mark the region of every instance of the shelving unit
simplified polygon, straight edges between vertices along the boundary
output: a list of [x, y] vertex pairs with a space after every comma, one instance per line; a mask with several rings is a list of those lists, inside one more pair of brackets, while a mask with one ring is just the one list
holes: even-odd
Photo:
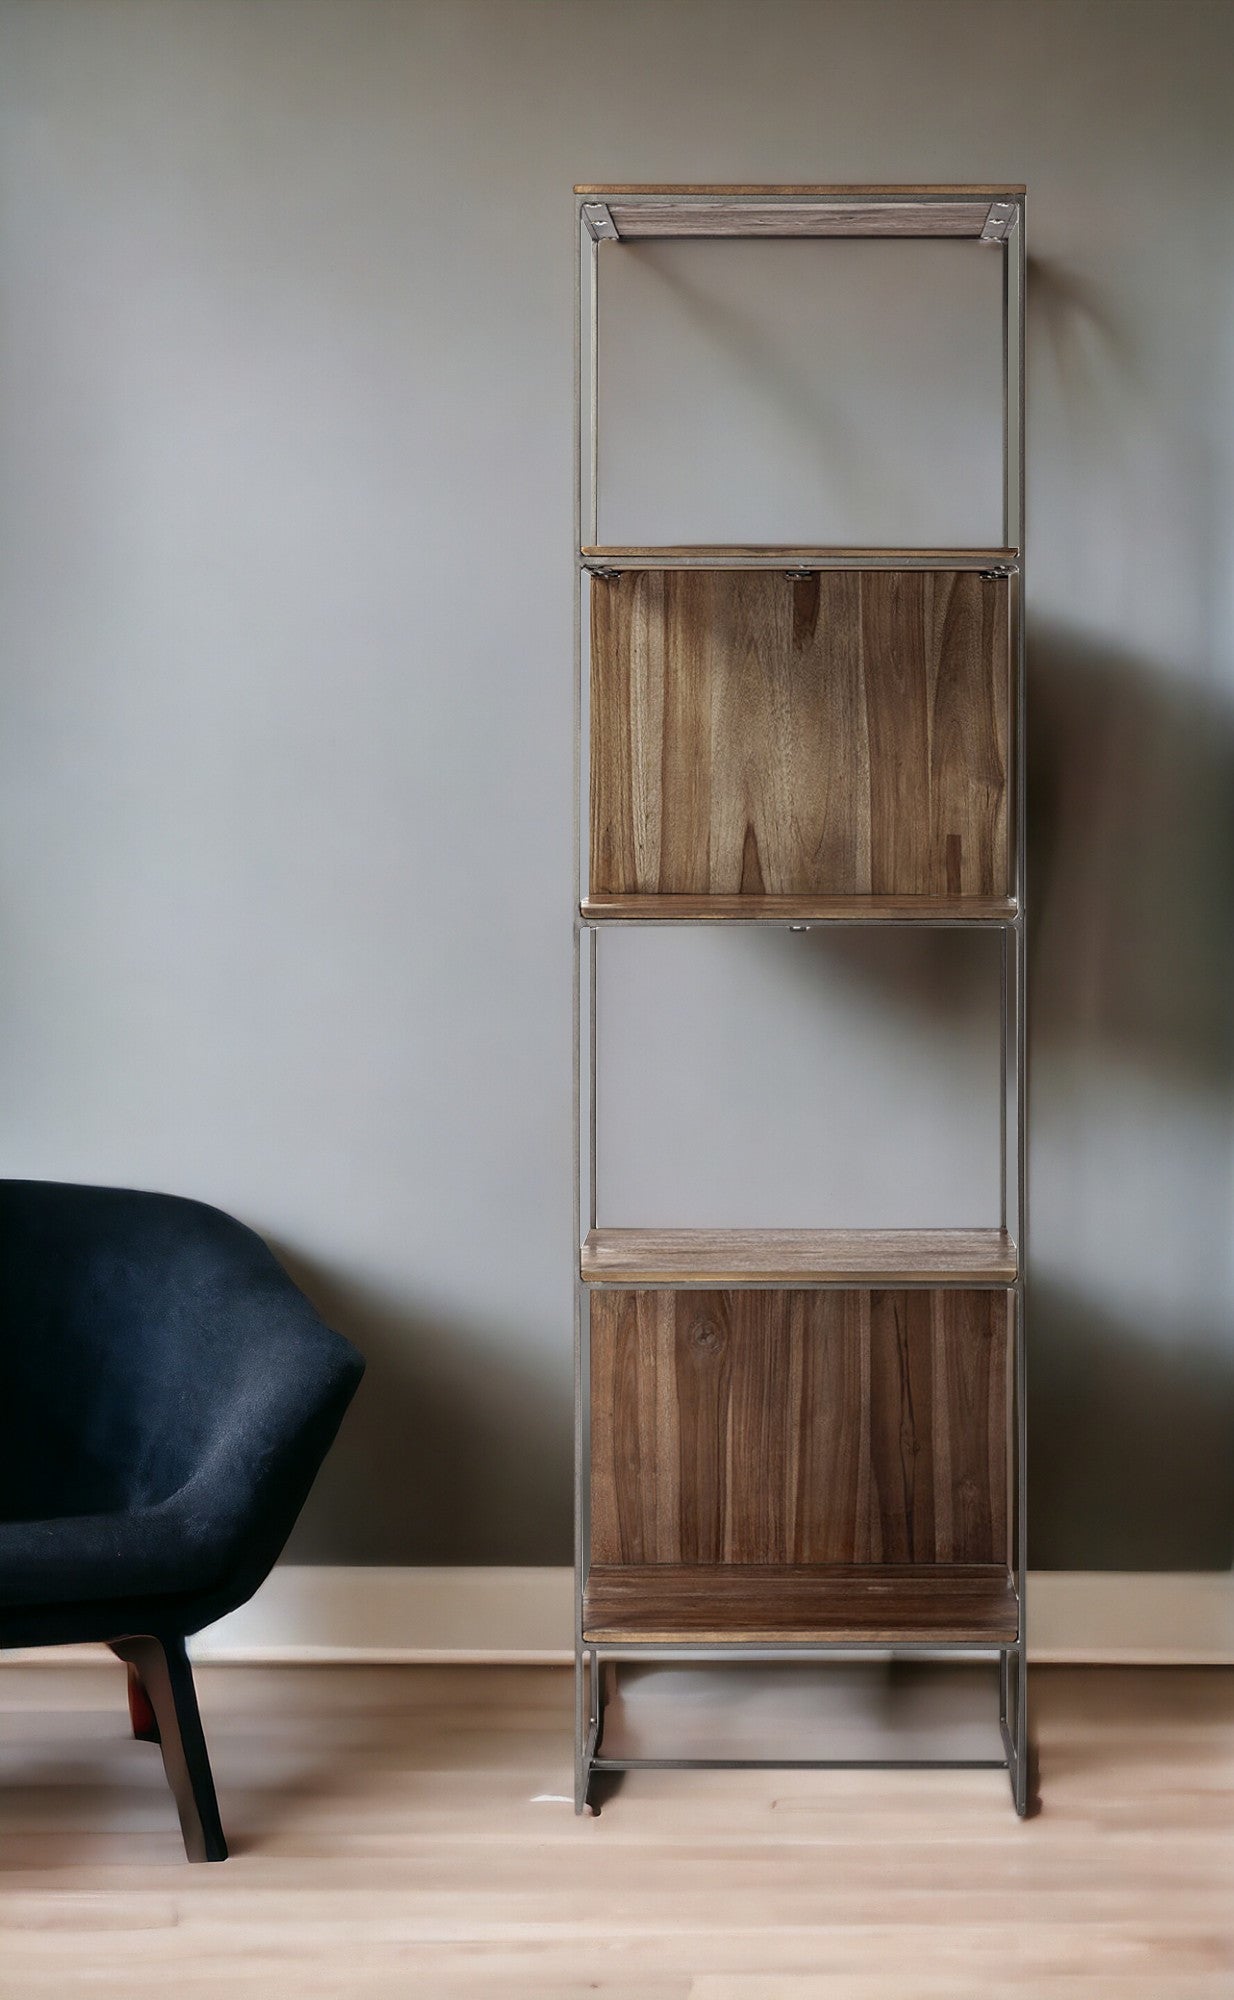
[[[1029, 1806], [1025, 1624], [1025, 1097], [1023, 567], [1024, 189], [1021, 187], [578, 188], [577, 467], [578, 869], [575, 968], [578, 1163], [576, 1365], [576, 1809], [585, 1809], [593, 1775], [658, 1761], [603, 1755], [605, 1663], [633, 1658], [820, 1657], [831, 1651], [978, 1652], [997, 1660], [1002, 1759], [1019, 1813]], [[597, 476], [597, 259], [630, 238], [669, 237], [976, 237], [1003, 259], [1004, 498], [1001, 546], [977, 549], [607, 545], [600, 542]], [[998, 1227], [931, 1229], [611, 1229], [599, 1218], [596, 1185], [596, 998], [600, 935], [616, 925], [711, 926], [991, 928], [1001, 937], [1000, 1221]]]

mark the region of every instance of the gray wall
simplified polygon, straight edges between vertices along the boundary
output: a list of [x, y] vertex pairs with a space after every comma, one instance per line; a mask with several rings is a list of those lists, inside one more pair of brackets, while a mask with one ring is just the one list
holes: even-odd
[[[12, 0], [0, 9], [0, 911], [0, 1172], [168, 1187], [218, 1202], [256, 1224], [372, 1361], [367, 1383], [295, 1541], [301, 1559], [562, 1562], [570, 1550], [571, 202], [573, 180], [1024, 180], [1029, 184], [1033, 1109], [1033, 1560], [1050, 1566], [1222, 1566], [1231, 1562], [1234, 1254], [1234, 616], [1229, 82], [1234, 13], [1226, 4], [585, 4], [380, 4], [378, 0]], [[607, 941], [603, 1188], [611, 1219], [866, 1219], [979, 1220], [990, 1193], [988, 974], [979, 941], [703, 939], [670, 963], [666, 941]], [[713, 245], [627, 252], [609, 277], [605, 399], [619, 445], [605, 472], [608, 533], [874, 534], [959, 535], [988, 507], [990, 376], [969, 340], [998, 261], [967, 245], [887, 270], [882, 248], [760, 246], [720, 266]], [[709, 1056], [728, 1088], [708, 1097], [691, 995], [716, 1003]], [[898, 1105], [895, 1156], [879, 1151], [877, 1095]], [[751, 1144], [764, 1169], [748, 1185], [731, 1161]]]

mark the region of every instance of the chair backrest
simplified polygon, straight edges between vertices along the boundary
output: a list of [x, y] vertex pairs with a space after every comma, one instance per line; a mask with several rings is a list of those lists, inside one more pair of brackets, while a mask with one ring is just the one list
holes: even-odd
[[263, 1394], [269, 1377], [295, 1367], [297, 1343], [312, 1349], [313, 1367], [322, 1367], [322, 1343], [353, 1353], [323, 1326], [261, 1239], [235, 1219], [205, 1204], [169, 1195], [54, 1183], [0, 1181], [0, 1519], [25, 1520], [103, 1512], [166, 1498], [183, 1486], [201, 1462], [232, 1408]]

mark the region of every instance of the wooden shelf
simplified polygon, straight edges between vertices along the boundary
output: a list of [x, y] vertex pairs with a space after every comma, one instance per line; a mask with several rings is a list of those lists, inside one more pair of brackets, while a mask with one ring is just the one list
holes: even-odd
[[620, 573], [591, 591], [589, 848], [587, 894], [598, 901], [628, 895], [981, 897], [1006, 901], [1013, 888], [1009, 841], [1013, 734], [1009, 580], [951, 568], [932, 573], [824, 571], [794, 582], [775, 571], [702, 568]]
[[987, 1288], [761, 1288], [598, 1289], [591, 1294], [589, 1319], [590, 1553], [594, 1564], [752, 1565], [1005, 1564], [1008, 1549], [1007, 1362], [1011, 1330], [1007, 1291]]
[[589, 1231], [581, 1250], [581, 1276], [587, 1284], [644, 1288], [699, 1286], [718, 1289], [757, 1285], [794, 1287], [827, 1286], [894, 1288], [906, 1286], [1010, 1286], [1017, 1276], [1016, 1247], [1007, 1232], [996, 1228], [931, 1230], [677, 1229], [597, 1228]]
[[714, 923], [780, 925], [874, 924], [903, 925], [1002, 925], [1013, 921], [1018, 907], [1013, 898], [973, 896], [830, 896], [688, 895], [593, 895], [580, 903], [580, 914], [586, 924], [689, 924]]
[[1014, 569], [1020, 552], [1016, 548], [946, 549], [909, 549], [801, 546], [749, 544], [745, 545], [589, 545], [580, 549], [580, 561], [587, 569], [860, 569], [864, 568], [933, 570], [990, 569]]
[[828, 1566], [642, 1564], [592, 1567], [584, 1596], [583, 1637], [588, 1644], [685, 1644], [698, 1643], [1009, 1644], [1018, 1636], [1018, 1607], [1012, 1580], [1005, 1566], [952, 1564]]
[[1021, 186], [733, 186], [687, 185], [657, 187], [581, 186], [575, 190], [591, 210], [594, 234], [625, 239], [656, 237], [949, 237], [1002, 239], [1023, 190]]

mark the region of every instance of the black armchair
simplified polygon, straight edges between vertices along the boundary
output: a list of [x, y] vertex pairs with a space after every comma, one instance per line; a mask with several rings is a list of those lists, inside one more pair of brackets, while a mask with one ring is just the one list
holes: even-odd
[[228, 1215], [198, 1202], [166, 1195], [51, 1183], [0, 1181], [0, 1648], [105, 1641], [128, 1666], [133, 1733], [160, 1743], [190, 1860], [224, 1860], [227, 1853], [185, 1645], [185, 1637], [246, 1601], [266, 1577], [288, 1536], [363, 1372], [363, 1360], [349, 1342], [326, 1327], [259, 1237]]

